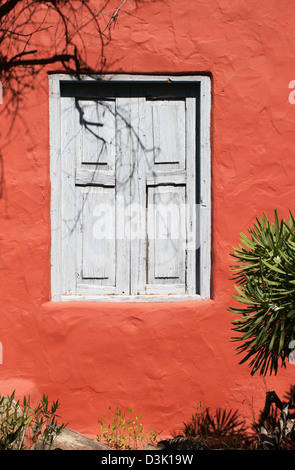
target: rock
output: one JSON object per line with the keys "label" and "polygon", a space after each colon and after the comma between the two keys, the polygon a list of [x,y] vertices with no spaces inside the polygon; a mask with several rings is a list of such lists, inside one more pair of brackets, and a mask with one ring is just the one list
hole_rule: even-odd
{"label": "rock", "polygon": [[[111,448],[95,440],[76,431],[66,428],[64,428],[54,439],[52,444],[49,450],[112,450]],[[31,449],[32,450],[48,450],[48,446],[44,448],[44,444],[41,437]]]}
{"label": "rock", "polygon": [[155,446],[150,444],[148,444],[142,449],[145,451],[155,451],[164,450],[164,446],[159,445]]}
{"label": "rock", "polygon": [[169,450],[167,451],[175,450],[179,451],[186,450],[204,450],[208,449],[207,444],[201,438],[197,437],[178,436],[171,439],[164,440],[159,442],[157,446],[150,446],[152,445],[145,446],[144,450],[156,450],[154,451]]}

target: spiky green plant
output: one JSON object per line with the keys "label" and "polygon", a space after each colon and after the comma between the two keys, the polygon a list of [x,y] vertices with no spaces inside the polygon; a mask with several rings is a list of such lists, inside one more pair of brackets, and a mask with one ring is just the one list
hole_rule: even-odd
{"label": "spiky green plant", "polygon": [[295,338],[295,221],[291,211],[288,220],[280,220],[276,209],[274,222],[270,222],[264,212],[263,218],[256,218],[256,222],[249,230],[249,235],[240,234],[241,242],[231,254],[236,263],[230,267],[234,273],[233,277],[236,293],[233,297],[240,303],[240,307],[230,307],[229,311],[243,316],[233,321],[233,330],[240,334],[232,339],[242,343],[237,349],[237,353],[246,353],[239,364],[249,361],[252,376],[257,371],[262,375],[277,373],[280,360],[281,366],[286,367],[286,360],[291,353],[290,344]]}
{"label": "spiky green plant", "polygon": [[32,408],[30,404],[30,398],[24,396],[22,401],[15,401],[15,390],[10,396],[0,396],[0,450],[24,450],[29,448],[40,439],[40,448],[50,449],[54,438],[68,425],[64,424],[59,425],[57,421],[58,416],[56,412],[59,406],[59,401],[53,401],[52,405],[49,404],[48,396],[44,395],[37,406]]}

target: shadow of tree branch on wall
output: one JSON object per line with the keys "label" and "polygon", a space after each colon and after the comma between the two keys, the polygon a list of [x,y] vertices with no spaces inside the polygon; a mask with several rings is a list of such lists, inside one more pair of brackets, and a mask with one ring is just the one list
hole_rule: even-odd
{"label": "shadow of tree branch on wall", "polygon": [[[36,81],[41,71],[52,71],[52,68],[75,75],[78,79],[81,73],[102,73],[107,64],[105,53],[105,49],[112,39],[112,32],[118,23],[120,16],[133,15],[139,0],[106,0],[99,2],[84,0],[8,0],[0,4],[0,70],[1,96],[0,117],[5,119],[5,126],[2,126],[2,137],[1,149],[4,149],[4,138],[8,142],[13,139],[12,130],[20,111],[26,103],[26,99],[35,88],[44,86],[44,90],[48,93],[47,86],[42,80]],[[89,53],[88,49],[90,44],[97,50],[97,62],[90,65],[88,58]],[[0,197],[3,196],[3,188],[4,184],[3,157],[2,152],[0,166]]]}
{"label": "shadow of tree branch on wall", "polygon": [[[137,0],[106,0],[98,5],[88,0],[7,0],[0,8],[0,79],[3,87],[5,98],[3,105],[0,110],[1,114],[8,113],[12,119],[16,114],[25,94],[34,88],[36,76],[46,67],[54,65],[60,67],[62,71],[79,76],[82,72],[87,73],[104,70],[106,65],[105,48],[110,42],[112,38],[112,32],[118,22],[119,14],[132,15],[137,5]],[[97,51],[97,60],[95,64],[89,64],[87,51],[90,44],[94,45]]]}

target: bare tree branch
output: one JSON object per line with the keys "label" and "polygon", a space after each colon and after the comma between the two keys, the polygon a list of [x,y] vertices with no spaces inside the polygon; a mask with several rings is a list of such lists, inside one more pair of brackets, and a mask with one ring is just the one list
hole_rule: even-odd
{"label": "bare tree branch", "polygon": [[21,1],[19,0],[8,0],[10,1],[6,1],[4,5],[0,6],[0,18],[1,18],[6,15],[15,8],[15,6]]}
{"label": "bare tree branch", "polygon": [[[107,0],[98,8],[88,0],[7,0],[0,8],[0,79],[5,89],[5,105],[0,108],[2,113],[9,103],[11,113],[11,105],[14,103],[17,110],[24,91],[34,86],[34,78],[47,65],[59,63],[65,71],[78,75],[83,71],[87,72],[101,71],[105,65],[104,49],[111,39],[111,31],[117,23],[119,14],[127,12],[126,8],[132,11],[132,5],[136,6],[137,0],[118,0],[118,7],[109,11],[111,0]],[[99,53],[97,63],[89,66],[87,56],[89,39],[96,42]],[[106,18],[106,10],[111,17]]]}

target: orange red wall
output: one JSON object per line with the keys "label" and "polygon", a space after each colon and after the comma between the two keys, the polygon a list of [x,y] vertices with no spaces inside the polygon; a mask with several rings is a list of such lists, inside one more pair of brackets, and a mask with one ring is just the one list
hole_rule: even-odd
{"label": "orange red wall", "polygon": [[[34,90],[24,95],[13,128],[8,132],[9,116],[1,117],[1,148],[3,167],[3,190],[1,199],[0,262],[0,338],[3,348],[3,362],[0,366],[0,394],[10,393],[15,389],[18,396],[29,395],[36,401],[44,393],[61,402],[60,414],[70,427],[94,437],[99,430],[97,420],[107,413],[109,406],[125,409],[131,406],[143,414],[143,423],[169,435],[180,430],[184,421],[189,421],[195,403],[202,402],[205,406],[237,409],[251,421],[253,408],[257,414],[263,406],[266,390],[276,390],[281,399],[294,383],[295,366],[290,364],[271,377],[250,376],[248,365],[239,365],[231,330],[233,315],[226,310],[232,303],[233,284],[230,278],[230,253],[239,241],[238,233],[246,230],[264,210],[271,218],[275,207],[283,218],[295,206],[295,152],[294,147],[295,107],[289,100],[289,82],[295,79],[295,3],[285,0],[194,0],[157,0],[138,2],[137,10],[128,10],[134,15],[122,15],[105,51],[106,65],[104,72],[169,74],[207,73],[212,80],[212,300],[181,303],[51,303],[50,298],[50,210],[48,84],[47,68],[37,77]],[[94,65],[98,59],[99,50],[92,39],[88,46],[88,58]]]}

